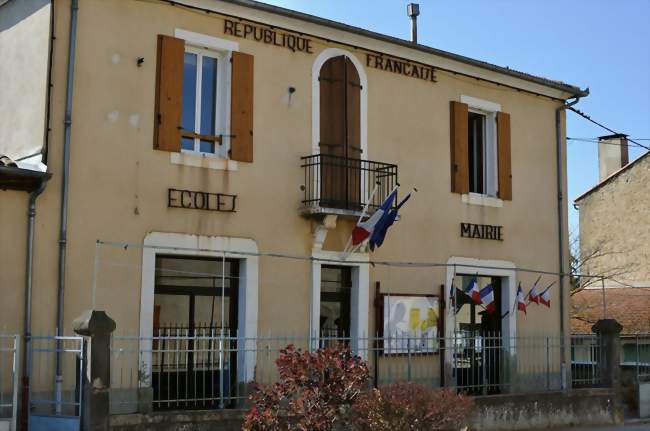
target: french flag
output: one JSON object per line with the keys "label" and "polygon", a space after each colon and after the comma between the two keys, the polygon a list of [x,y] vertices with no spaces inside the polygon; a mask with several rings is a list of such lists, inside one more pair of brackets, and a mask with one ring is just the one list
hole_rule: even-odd
{"label": "french flag", "polygon": [[480,302],[486,309],[490,313],[495,312],[496,306],[494,300],[494,295],[492,285],[488,284],[487,286],[480,290]]}
{"label": "french flag", "polygon": [[526,304],[524,294],[522,289],[521,284],[519,284],[516,295],[517,307],[519,311],[523,311],[526,315]]}
{"label": "french flag", "polygon": [[363,222],[359,222],[352,231],[352,246],[356,247],[372,235],[378,223],[383,219],[387,217],[392,206],[396,198],[397,192],[397,188],[395,188],[376,211],[372,215],[370,218]]}
{"label": "french flag", "polygon": [[549,290],[550,290],[550,285],[549,288],[545,289],[541,294],[539,298],[540,303],[550,308],[550,302],[551,302]]}
{"label": "french flag", "polygon": [[476,277],[474,277],[469,284],[466,289],[465,292],[468,296],[470,296],[475,304],[481,304],[481,296]]}
{"label": "french flag", "polygon": [[536,282],[531,289],[528,295],[530,302],[533,302],[539,305],[539,302],[540,298],[536,288],[537,284]]}
{"label": "french flag", "polygon": [[410,193],[394,208],[390,208],[377,223],[370,237],[369,244],[370,251],[373,251],[382,245],[389,227],[391,227],[397,218],[399,209],[410,199],[412,193]]}

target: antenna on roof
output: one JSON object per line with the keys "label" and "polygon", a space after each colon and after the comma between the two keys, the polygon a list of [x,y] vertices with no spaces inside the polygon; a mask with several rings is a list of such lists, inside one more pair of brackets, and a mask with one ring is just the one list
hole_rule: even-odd
{"label": "antenna on roof", "polygon": [[420,12],[419,8],[419,4],[415,3],[409,3],[407,6],[407,14],[411,19],[411,41],[417,45],[417,17],[419,16]]}

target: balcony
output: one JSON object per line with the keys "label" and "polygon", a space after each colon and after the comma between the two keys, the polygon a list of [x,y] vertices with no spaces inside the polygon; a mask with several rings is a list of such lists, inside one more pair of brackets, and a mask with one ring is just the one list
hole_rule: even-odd
{"label": "balcony", "polygon": [[[301,157],[304,174],[302,209],[303,215],[325,215],[358,216],[362,213],[364,206],[368,201],[368,212],[372,213],[382,203],[398,182],[398,169],[397,165],[373,161],[323,154]],[[371,200],[371,195],[376,185],[377,189]]]}

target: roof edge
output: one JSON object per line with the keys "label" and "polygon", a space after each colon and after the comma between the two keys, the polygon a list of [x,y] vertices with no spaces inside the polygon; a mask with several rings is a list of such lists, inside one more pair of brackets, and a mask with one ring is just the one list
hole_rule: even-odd
{"label": "roof edge", "polygon": [[646,152],[631,162],[614,172],[604,179],[574,199],[574,204],[579,205],[579,201],[583,200],[585,198],[592,193],[600,188],[626,170],[641,160],[650,155],[650,151]]}
{"label": "roof edge", "polygon": [[585,97],[589,95],[588,88],[582,89],[578,86],[530,74],[461,55],[419,44],[406,40],[332,20],[301,12],[253,0],[218,0],[218,1],[255,9],[265,12],[300,20],[367,37],[449,59],[527,81],[567,93],[572,97]]}

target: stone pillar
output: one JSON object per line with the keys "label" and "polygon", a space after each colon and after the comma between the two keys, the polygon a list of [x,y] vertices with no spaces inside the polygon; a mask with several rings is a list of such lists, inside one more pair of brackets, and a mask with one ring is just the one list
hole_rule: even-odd
{"label": "stone pillar", "polygon": [[117,325],[104,311],[87,310],[73,322],[74,332],[85,337],[85,353],[84,357],[85,372],[83,377],[82,430],[87,431],[109,431],[109,399],[110,377],[110,338]]}
{"label": "stone pillar", "polygon": [[592,326],[592,331],[598,335],[600,346],[600,355],[597,359],[601,381],[604,387],[611,388],[613,393],[613,415],[615,423],[622,423],[624,418],[621,389],[622,385],[621,376],[621,359],[622,349],[621,345],[620,334],[622,327],[615,319],[602,319]]}

